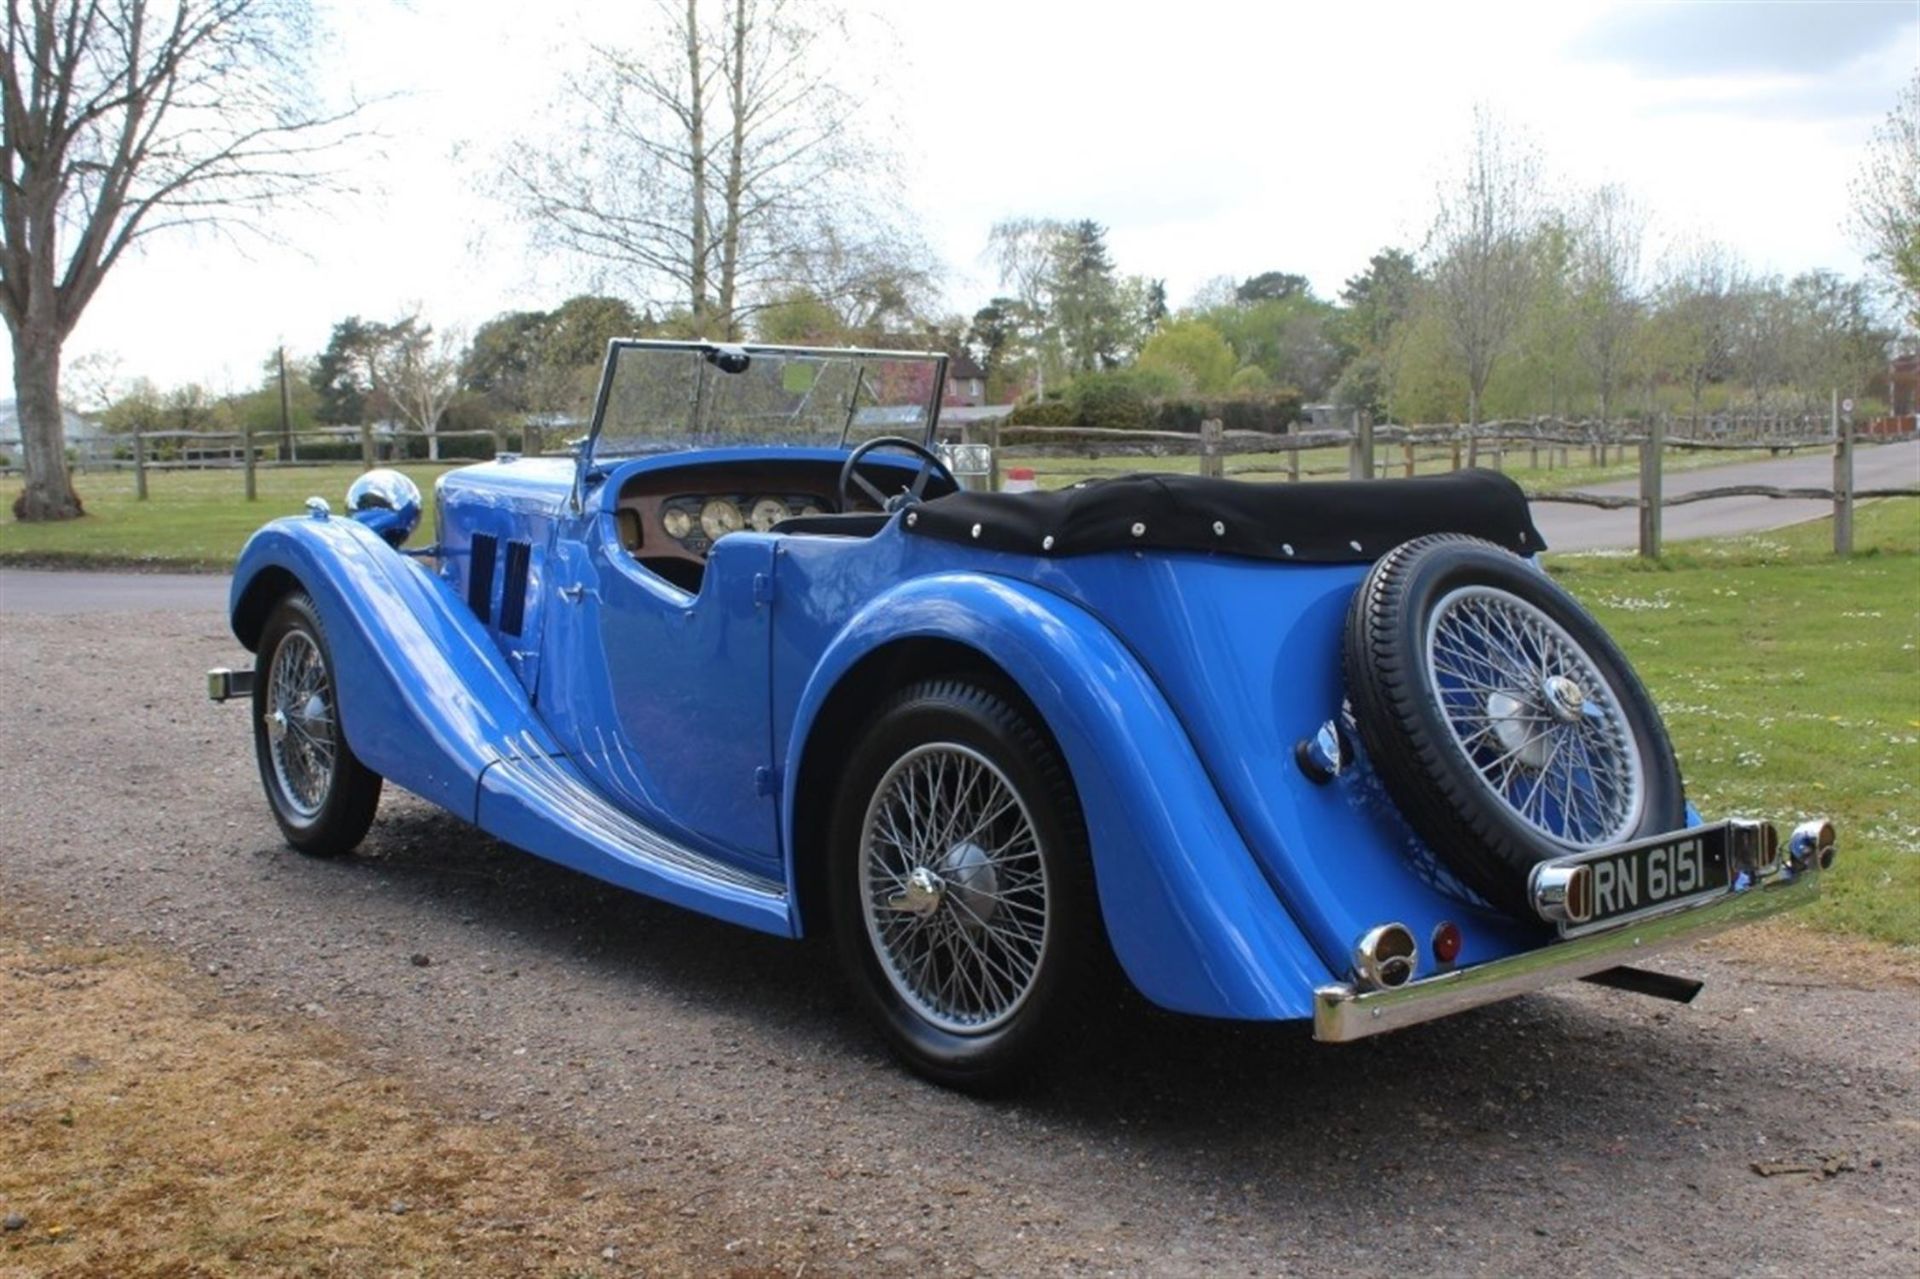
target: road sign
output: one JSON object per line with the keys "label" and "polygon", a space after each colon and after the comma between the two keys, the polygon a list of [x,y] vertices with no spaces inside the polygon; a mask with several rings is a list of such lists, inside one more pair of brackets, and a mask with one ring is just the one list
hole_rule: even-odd
{"label": "road sign", "polygon": [[1854,400],[1851,398],[1842,399],[1841,406],[1842,411],[1849,414],[1853,412],[1854,408]]}

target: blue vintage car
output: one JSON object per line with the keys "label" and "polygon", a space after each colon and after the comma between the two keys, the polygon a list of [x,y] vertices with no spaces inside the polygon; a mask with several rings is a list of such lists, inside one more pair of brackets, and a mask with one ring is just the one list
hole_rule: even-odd
{"label": "blue vintage car", "polygon": [[232,581],[231,625],[255,667],[210,674],[214,698],[250,696],[258,767],[274,817],[297,850],[344,854],[368,832],[384,781],[404,787],[509,843],[631,890],[783,937],[830,932],[856,997],[906,1064],[954,1087],[985,1088],[1011,1081],[1079,1027],[1100,983],[1120,977],[1161,1007],[1221,1019],[1309,1020],[1320,1040],[1349,1041],[1576,977],[1683,999],[1698,985],[1626,966],[1663,947],[1809,900],[1834,852],[1828,823],[1703,822],[1689,807],[1661,719],[1619,648],[1534,559],[1543,546],[1518,487],[1494,472],[1379,482],[1273,485],[1146,474],[1035,494],[965,490],[934,443],[946,362],[936,354],[625,341],[611,345],[589,433],[566,458],[502,456],[439,478],[432,546],[403,549],[421,514],[419,491],[395,471],[367,473],[335,516],[319,498],[250,539]]}

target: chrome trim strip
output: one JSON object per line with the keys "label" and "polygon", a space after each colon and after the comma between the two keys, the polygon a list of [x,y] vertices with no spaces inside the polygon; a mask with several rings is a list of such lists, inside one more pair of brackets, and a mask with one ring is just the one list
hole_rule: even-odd
{"label": "chrome trim strip", "polygon": [[1653,917],[1640,919],[1611,930],[1553,942],[1532,951],[1418,980],[1397,988],[1363,991],[1349,983],[1326,984],[1315,991],[1314,1038],[1324,1042],[1348,1042],[1434,1019],[1639,960],[1648,955],[1811,902],[1819,894],[1819,871],[1810,870],[1794,875],[1779,875],[1762,885]]}
{"label": "chrome trim strip", "polygon": [[726,889],[758,895],[773,903],[787,900],[786,885],[698,852],[621,811],[592,788],[568,761],[534,753],[494,761],[485,772],[511,775],[521,793],[538,806],[537,811],[568,823],[578,835],[616,853],[618,858],[640,868],[672,875],[701,886]]}

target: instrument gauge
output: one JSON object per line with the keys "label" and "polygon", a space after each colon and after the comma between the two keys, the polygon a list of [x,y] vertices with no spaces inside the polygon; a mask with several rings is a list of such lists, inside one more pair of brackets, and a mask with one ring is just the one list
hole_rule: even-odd
{"label": "instrument gauge", "polygon": [[699,517],[700,527],[708,538],[716,541],[727,534],[740,531],[745,523],[742,513],[735,503],[722,497],[708,500],[701,508]]}
{"label": "instrument gauge", "polygon": [[786,518],[789,514],[786,504],[777,498],[763,497],[754,503],[750,516],[751,526],[758,532],[770,532],[775,525]]}
{"label": "instrument gauge", "polygon": [[678,540],[684,540],[693,530],[693,516],[684,509],[675,508],[666,510],[662,515],[662,526],[667,535]]}
{"label": "instrument gauge", "polygon": [[803,517],[812,517],[820,515],[823,513],[820,507],[814,503],[808,502],[802,508],[799,513]]}

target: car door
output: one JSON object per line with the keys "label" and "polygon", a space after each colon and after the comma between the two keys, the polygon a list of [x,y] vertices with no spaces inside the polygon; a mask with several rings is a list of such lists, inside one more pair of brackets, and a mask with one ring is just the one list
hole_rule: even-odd
{"label": "car door", "polygon": [[770,766],[769,690],[771,539],[751,534],[734,535],[714,544],[700,592],[691,596],[642,567],[621,549],[611,531],[596,529],[588,544],[576,543],[556,553],[551,571],[556,588],[547,627],[548,655],[540,670],[540,711],[583,770],[632,815],[707,852],[759,871],[778,871],[777,792]]}

